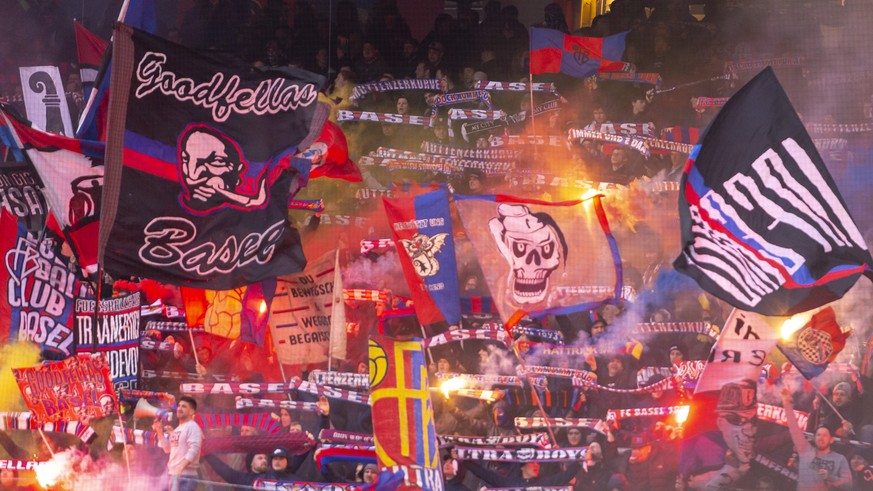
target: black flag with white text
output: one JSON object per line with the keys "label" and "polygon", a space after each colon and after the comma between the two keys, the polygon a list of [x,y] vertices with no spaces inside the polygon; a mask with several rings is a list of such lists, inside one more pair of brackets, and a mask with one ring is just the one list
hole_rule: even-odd
{"label": "black flag with white text", "polygon": [[687,161],[681,184],[679,203],[682,232],[682,252],[673,264],[677,270],[695,279],[702,288],[738,308],[766,315],[790,315],[815,308],[842,297],[871,263],[871,256],[863,239],[812,141],[771,69],[767,68],[734,95],[714,119]]}

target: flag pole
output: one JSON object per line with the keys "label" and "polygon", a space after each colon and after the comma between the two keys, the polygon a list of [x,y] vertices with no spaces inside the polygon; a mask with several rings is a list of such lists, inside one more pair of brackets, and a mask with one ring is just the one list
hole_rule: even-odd
{"label": "flag pole", "polygon": [[[826,402],[827,404],[841,420],[841,424],[847,422],[847,421],[829,399],[820,391],[819,387],[812,383],[814,389],[820,398]],[[855,434],[854,428],[850,430],[850,434]]]}
{"label": "flag pole", "polygon": [[542,414],[545,421],[546,427],[553,444],[556,448],[560,448],[560,445],[554,433],[551,423],[551,418],[544,408],[541,400],[525,363],[518,349],[517,343],[513,342],[512,349],[524,372],[530,386],[534,401]]}

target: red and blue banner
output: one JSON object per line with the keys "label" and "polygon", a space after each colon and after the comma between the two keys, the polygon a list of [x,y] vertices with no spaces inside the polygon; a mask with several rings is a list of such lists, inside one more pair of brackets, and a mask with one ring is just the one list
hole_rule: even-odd
{"label": "red and blue banner", "polygon": [[834,310],[829,306],[813,315],[805,325],[793,333],[789,338],[780,340],[776,347],[785,355],[804,377],[811,379],[823,373],[844,347],[851,331],[843,332],[837,322]]}
{"label": "red and blue banner", "polygon": [[424,326],[444,321],[451,325],[460,325],[461,316],[456,259],[447,190],[441,189],[409,198],[382,198],[392,231],[392,236],[397,248],[406,281],[409,287],[419,321]]}
{"label": "red and blue banner", "polygon": [[110,133],[107,145],[106,188],[103,197],[99,251],[101,262],[109,274],[144,276],[163,283],[223,291],[301,271],[306,263],[298,232],[288,223],[287,208],[290,192],[308,179],[310,160],[290,158],[301,148],[307,148],[318,136],[329,111],[317,103],[317,92],[324,78],[301,70],[252,71],[240,60],[223,53],[194,51],[119,23],[115,28]]}
{"label": "red and blue banner", "polygon": [[[98,71],[92,80],[92,89],[87,97],[85,106],[80,117],[76,137],[91,140],[106,141],[110,90],[112,67],[112,49],[103,49]],[[157,29],[157,20],[155,0],[129,0],[122,3],[122,9],[119,13],[118,22],[124,23],[132,27],[151,33],[155,33]],[[79,42],[80,32],[77,28],[77,45]],[[93,60],[93,55],[88,58],[89,65]],[[82,78],[84,88],[85,77]]]}
{"label": "red and blue banner", "polygon": [[24,150],[40,177],[45,187],[45,198],[57,221],[77,257],[82,271],[97,272],[97,244],[104,171],[103,160],[105,147],[102,142],[75,139],[39,130],[24,123],[0,108],[0,124],[6,129],[0,134],[10,147]]}
{"label": "red and blue banner", "polygon": [[0,214],[0,257],[4,258],[0,271],[0,345],[18,342],[30,342],[39,346],[45,359],[63,359],[76,353],[75,337],[71,327],[76,278],[68,269],[68,260],[60,253],[60,241],[50,237],[54,234],[48,231],[42,240],[29,233],[22,223],[4,209]]}
{"label": "red and blue banner", "polygon": [[417,484],[427,491],[442,490],[442,482],[439,478],[439,448],[434,427],[434,415],[429,393],[425,353],[420,340],[400,341],[384,336],[371,336],[369,343],[369,360],[370,394],[372,413],[380,416],[373,418],[374,441],[380,470],[397,466],[406,469],[407,483],[413,478],[407,477],[421,474],[426,477],[436,475],[437,479],[422,479]]}
{"label": "red and blue banner", "polygon": [[871,255],[818,151],[772,70],[768,68],[759,74],[731,98],[709,126],[687,161],[680,184],[679,205],[682,235],[682,252],[674,262],[675,269],[691,277],[706,291],[738,308],[771,316],[785,316],[817,308],[842,297],[864,272],[870,273]]}
{"label": "red and blue banner", "polygon": [[[537,318],[590,310],[610,301],[621,299],[622,273],[619,251],[598,196],[586,201],[549,202],[501,195],[467,196],[455,195],[455,202],[468,236],[472,243],[497,309],[505,322],[518,311],[524,311]],[[600,288],[570,288],[595,285]]]}
{"label": "red and blue banner", "polygon": [[109,45],[109,43],[90,31],[77,21],[74,21],[74,27],[76,39],[78,59],[84,99],[88,100],[94,87],[100,65]]}
{"label": "red and blue banner", "polygon": [[631,64],[620,61],[624,51],[628,31],[603,38],[571,36],[560,31],[542,28],[530,28],[531,49],[530,54],[530,74],[560,73],[574,77],[583,78],[602,72],[615,72],[630,71]]}

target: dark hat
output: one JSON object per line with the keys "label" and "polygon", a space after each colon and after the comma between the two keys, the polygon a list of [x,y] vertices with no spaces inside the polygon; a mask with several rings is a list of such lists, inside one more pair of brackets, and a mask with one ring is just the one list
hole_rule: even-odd
{"label": "dark hat", "polygon": [[270,458],[282,457],[287,458],[287,450],[283,448],[279,447],[280,448],[277,448],[271,453]]}
{"label": "dark hat", "polygon": [[436,50],[442,52],[444,52],[444,47],[442,43],[438,41],[432,41],[428,46],[429,51],[431,49]]}
{"label": "dark hat", "polygon": [[681,352],[684,356],[684,349],[678,345],[671,345],[668,351],[668,353],[673,351],[675,350]]}
{"label": "dark hat", "polygon": [[717,404],[716,411],[725,411],[749,413],[750,417],[757,413],[756,385],[754,381],[747,379],[736,383],[729,383],[722,387]]}

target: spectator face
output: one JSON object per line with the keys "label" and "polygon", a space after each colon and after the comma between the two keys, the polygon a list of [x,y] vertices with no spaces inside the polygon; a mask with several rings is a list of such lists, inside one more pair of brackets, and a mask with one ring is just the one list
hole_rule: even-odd
{"label": "spectator face", "polygon": [[420,62],[416,65],[415,74],[415,78],[422,79],[431,77],[429,71],[425,62]]}
{"label": "spectator face", "polygon": [[375,60],[378,54],[378,50],[370,43],[365,43],[363,47],[362,54],[365,61],[370,62]]}
{"label": "spectator face", "polygon": [[614,168],[618,168],[624,165],[627,160],[627,156],[624,149],[617,148],[613,150],[613,151],[610,157],[610,162]]}
{"label": "spectator face", "polygon": [[580,446],[582,439],[582,433],[580,429],[576,428],[572,428],[568,430],[567,436],[568,442],[571,447],[575,447]]}
{"label": "spectator face", "polygon": [[830,447],[833,439],[829,430],[825,427],[821,427],[816,430],[814,438],[815,448],[820,451],[827,451]]}
{"label": "spectator face", "polygon": [[405,58],[410,58],[414,56],[416,52],[416,48],[414,44],[409,42],[405,42],[403,48],[403,54]]}
{"label": "spectator face", "polygon": [[451,366],[450,362],[446,359],[444,358],[440,358],[437,363],[437,367],[438,371],[443,372],[450,372],[451,370]]}
{"label": "spectator face", "polygon": [[257,429],[251,426],[241,426],[240,431],[240,436],[255,436],[258,434]]}
{"label": "spectator face", "polygon": [[176,412],[178,419],[182,421],[186,421],[192,418],[196,412],[189,402],[185,401],[182,401],[178,403]]}
{"label": "spectator face", "polygon": [[528,479],[538,477],[540,468],[539,462],[530,462],[523,464],[521,470],[525,479]]}
{"label": "spectator face", "polygon": [[271,458],[271,466],[274,472],[284,472],[288,466],[288,462],[287,457],[275,456]]}
{"label": "spectator face", "polygon": [[374,483],[377,475],[376,469],[372,466],[368,466],[364,469],[363,476],[363,482],[366,484],[370,484]]}
{"label": "spectator face", "polygon": [[596,123],[601,124],[605,122],[606,121],[606,117],[605,112],[603,108],[595,108],[593,111],[593,118]]}
{"label": "spectator face", "polygon": [[623,364],[619,358],[614,358],[608,362],[607,368],[609,376],[613,377],[617,375],[623,371]]}
{"label": "spectator face", "polygon": [[455,470],[454,463],[453,459],[449,458],[444,462],[443,466],[443,470],[444,478],[448,480],[452,479],[455,475]]}
{"label": "spectator face", "polygon": [[843,407],[847,405],[850,401],[851,397],[845,390],[841,389],[834,389],[833,394],[833,402],[836,407]]}
{"label": "spectator face", "polygon": [[448,129],[446,126],[438,125],[434,127],[434,131],[435,137],[441,140],[444,140],[448,138]]}
{"label": "spectator face", "polygon": [[669,357],[671,364],[676,364],[680,362],[684,361],[684,356],[681,351],[674,349],[669,352]]}
{"label": "spectator face", "polygon": [[647,104],[645,99],[637,99],[633,101],[632,102],[632,106],[633,112],[634,114],[638,114],[646,110],[646,104]]}
{"label": "spectator face", "polygon": [[409,101],[404,97],[400,97],[402,98],[398,98],[396,106],[397,112],[399,114],[404,115],[409,113]]}
{"label": "spectator face", "polygon": [[594,337],[598,336],[604,333],[606,329],[606,324],[601,321],[597,321],[591,328],[591,335]]}
{"label": "spectator face", "polygon": [[299,422],[292,422],[289,427],[289,432],[292,433],[296,433],[301,432],[303,431],[302,426]]}
{"label": "spectator face", "polygon": [[427,56],[428,62],[432,65],[438,65],[441,61],[443,54],[440,50],[436,49],[429,49]]}
{"label": "spectator face", "polygon": [[252,462],[251,467],[252,472],[258,474],[267,472],[268,468],[269,468],[268,463],[267,454],[256,454],[253,458]]}
{"label": "spectator face", "polygon": [[722,434],[729,449],[738,460],[742,463],[749,463],[752,459],[754,455],[754,447],[755,437],[757,430],[757,419],[752,415],[747,414],[735,411],[722,411],[717,414],[717,425]]}
{"label": "spectator face", "polygon": [[863,472],[864,468],[868,466],[867,460],[861,455],[856,452],[850,459],[849,463],[852,470],[856,472]]}
{"label": "spectator face", "polygon": [[287,427],[288,426],[292,423],[292,419],[290,414],[287,409],[282,408],[284,409],[280,409],[280,422],[283,427]]}

